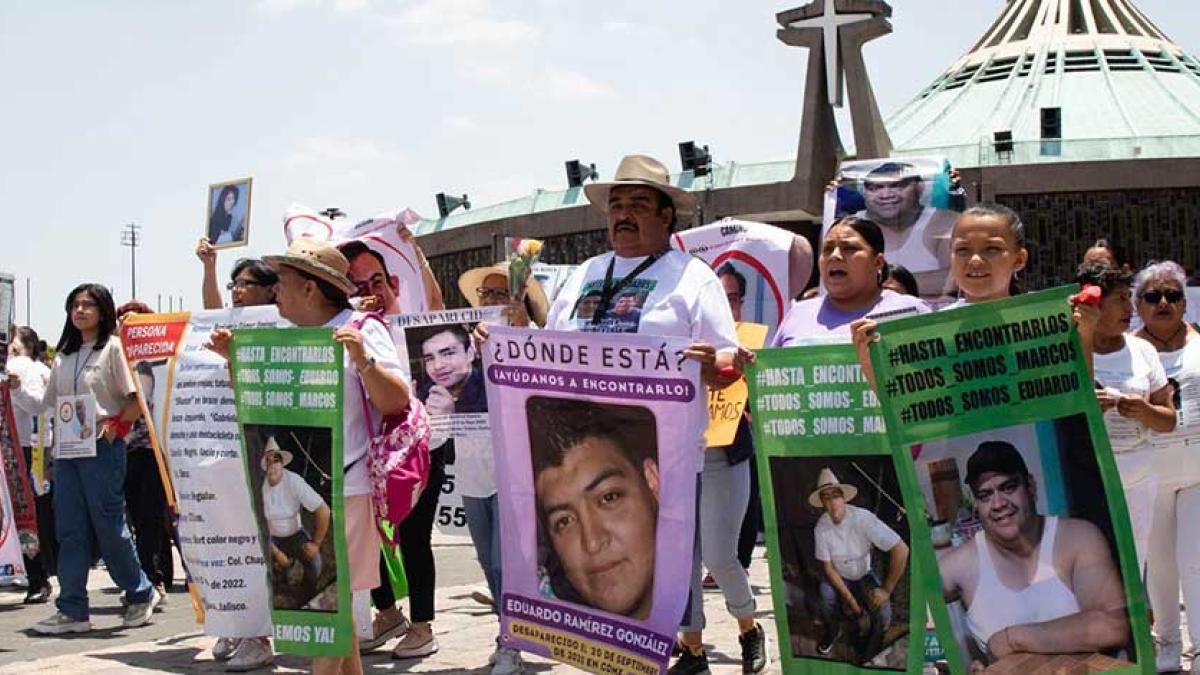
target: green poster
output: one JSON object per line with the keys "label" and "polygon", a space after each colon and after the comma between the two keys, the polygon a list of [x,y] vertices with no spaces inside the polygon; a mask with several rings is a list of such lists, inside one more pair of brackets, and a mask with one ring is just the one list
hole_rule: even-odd
{"label": "green poster", "polygon": [[246,472],[253,511],[258,522],[267,565],[276,651],[307,656],[346,656],[351,650],[351,598],[343,516],[342,404],[343,352],[329,328],[235,329],[231,349],[231,364]]}
{"label": "green poster", "polygon": [[866,381],[852,345],[829,345],[760,350],[748,377],[771,581],[783,672],[855,673],[863,669],[920,672],[923,660],[926,611],[923,588],[910,582],[920,576],[917,564],[909,565],[911,524],[903,503],[895,461],[890,451],[878,400]]}
{"label": "green poster", "polygon": [[952,673],[988,668],[992,672],[1155,672],[1155,659],[1122,485],[1071,315],[1068,297],[1074,289],[1064,287],[882,325],[870,351],[889,435],[900,470],[904,502],[911,515],[914,559],[928,574],[921,577]]}

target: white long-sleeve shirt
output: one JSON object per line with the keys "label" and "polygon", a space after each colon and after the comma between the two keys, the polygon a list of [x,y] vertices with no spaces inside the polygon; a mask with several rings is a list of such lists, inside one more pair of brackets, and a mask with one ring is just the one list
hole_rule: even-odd
{"label": "white long-sleeve shirt", "polygon": [[32,445],[33,420],[41,412],[42,402],[50,375],[50,369],[40,362],[34,361],[26,357],[14,357],[9,359],[6,365],[8,371],[17,374],[20,379],[20,387],[11,388],[10,392],[20,445],[25,448]]}

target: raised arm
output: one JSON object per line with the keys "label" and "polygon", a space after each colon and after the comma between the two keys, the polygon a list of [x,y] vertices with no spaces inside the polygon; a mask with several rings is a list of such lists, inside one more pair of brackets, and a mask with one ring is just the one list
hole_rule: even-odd
{"label": "raised arm", "polygon": [[200,239],[197,245],[196,252],[197,257],[201,260],[203,268],[202,287],[202,301],[205,309],[223,309],[223,302],[216,276],[216,261],[217,253],[206,237]]}

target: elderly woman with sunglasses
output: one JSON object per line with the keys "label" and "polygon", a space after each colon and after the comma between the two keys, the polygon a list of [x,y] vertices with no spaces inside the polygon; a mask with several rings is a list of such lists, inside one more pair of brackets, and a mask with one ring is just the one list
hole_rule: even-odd
{"label": "elderly woman with sunglasses", "polygon": [[[1185,295],[1186,273],[1178,263],[1167,261],[1149,264],[1134,279],[1135,306],[1143,325],[1135,334],[1152,344],[1174,389],[1177,424],[1174,431],[1152,435],[1158,488],[1149,543],[1148,570],[1148,591],[1155,619],[1158,672],[1180,671],[1182,649],[1179,600],[1181,588],[1187,608],[1200,608],[1200,570],[1194,562],[1200,558],[1200,540],[1191,529],[1200,517],[1200,333],[1185,320],[1186,299]],[[1200,645],[1200,615],[1189,621],[1190,640],[1194,648]]]}

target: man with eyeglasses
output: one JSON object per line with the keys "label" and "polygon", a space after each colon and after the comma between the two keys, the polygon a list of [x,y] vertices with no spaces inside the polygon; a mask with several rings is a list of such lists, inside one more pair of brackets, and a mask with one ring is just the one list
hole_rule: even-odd
{"label": "man with eyeglasses", "polygon": [[379,311],[386,315],[400,314],[399,297],[399,278],[389,274],[383,256],[360,241],[351,241],[339,246],[340,250],[350,263],[348,276],[358,289],[354,296],[363,300],[359,307],[362,311]]}

